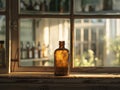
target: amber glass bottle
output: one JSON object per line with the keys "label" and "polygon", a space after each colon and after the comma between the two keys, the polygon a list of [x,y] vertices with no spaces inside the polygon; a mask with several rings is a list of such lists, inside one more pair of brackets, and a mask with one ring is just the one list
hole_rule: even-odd
{"label": "amber glass bottle", "polygon": [[54,55],[54,65],[55,71],[54,72],[55,76],[64,76],[69,74],[69,50],[65,48],[65,42],[63,41],[59,41],[59,48],[55,50]]}

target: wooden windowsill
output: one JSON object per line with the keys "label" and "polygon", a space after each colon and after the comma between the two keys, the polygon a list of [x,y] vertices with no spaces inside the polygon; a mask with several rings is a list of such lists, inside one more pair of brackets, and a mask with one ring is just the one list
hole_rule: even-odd
{"label": "wooden windowsill", "polygon": [[100,74],[90,74],[72,73],[71,72],[69,76],[54,76],[54,73],[52,72],[12,72],[14,73],[6,74],[0,74],[0,83],[5,84],[10,83],[15,84],[19,84],[19,83],[23,84],[27,83],[25,84],[40,84],[44,85],[42,84],[47,85],[60,84],[65,85],[63,84],[70,85],[83,85],[81,84],[86,85],[86,84],[89,85],[115,85],[120,86],[120,74],[104,74],[106,73]]}
{"label": "wooden windowsill", "polygon": [[45,79],[51,78],[49,79],[54,78],[68,78],[72,79],[76,78],[74,79],[79,78],[94,78],[92,79],[97,78],[104,78],[102,79],[107,78],[120,78],[120,74],[113,74],[101,73],[95,74],[91,73],[93,74],[79,73],[71,73],[67,76],[54,76],[54,73],[52,72],[13,72],[9,74],[0,74],[0,77],[5,77],[20,78],[47,78]]}

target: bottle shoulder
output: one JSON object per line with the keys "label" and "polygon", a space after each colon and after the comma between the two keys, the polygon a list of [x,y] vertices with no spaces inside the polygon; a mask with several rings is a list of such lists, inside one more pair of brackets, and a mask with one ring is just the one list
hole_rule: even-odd
{"label": "bottle shoulder", "polygon": [[65,51],[69,52],[70,51],[66,48],[58,48],[54,51],[57,52],[61,51]]}

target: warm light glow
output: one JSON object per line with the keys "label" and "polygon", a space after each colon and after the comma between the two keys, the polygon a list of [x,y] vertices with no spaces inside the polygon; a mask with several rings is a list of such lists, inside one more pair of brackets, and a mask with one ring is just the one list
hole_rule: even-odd
{"label": "warm light glow", "polygon": [[59,25],[59,41],[63,41],[64,36],[63,33],[63,27],[61,23]]}
{"label": "warm light glow", "polygon": [[68,38],[68,30],[69,32],[68,28],[68,24],[66,20],[65,22],[61,22],[59,25],[59,41],[65,41],[67,44]]}
{"label": "warm light glow", "polygon": [[63,51],[56,52],[56,56],[57,54],[56,58],[57,62],[56,61],[57,66],[62,67],[67,67],[68,63],[67,64],[68,56],[67,51],[63,50]]}
{"label": "warm light glow", "polygon": [[[107,41],[106,46],[109,47],[109,43],[110,31],[110,19],[106,19],[106,39]],[[107,54],[109,54],[109,50],[107,50]]]}
{"label": "warm light glow", "polygon": [[117,22],[116,25],[116,35],[119,36],[120,34],[120,20],[118,19],[115,21]]}
{"label": "warm light glow", "polygon": [[8,73],[12,72],[11,71],[11,40],[9,40],[9,60]]}
{"label": "warm light glow", "polygon": [[48,46],[49,44],[49,28],[46,26],[44,29],[44,40],[45,46]]}
{"label": "warm light glow", "polygon": [[[65,42],[68,43],[68,30],[69,32],[68,28],[68,24],[66,20],[64,23],[64,35],[65,33],[64,38]],[[67,44],[66,43],[66,45],[67,45]]]}

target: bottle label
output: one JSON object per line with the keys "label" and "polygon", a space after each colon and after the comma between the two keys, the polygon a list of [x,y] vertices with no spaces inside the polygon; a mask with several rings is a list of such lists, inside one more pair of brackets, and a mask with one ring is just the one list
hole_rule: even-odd
{"label": "bottle label", "polygon": [[32,58],[32,51],[30,49],[29,54],[29,58]]}
{"label": "bottle label", "polygon": [[42,57],[41,54],[41,50],[39,50],[38,53],[38,57],[41,58]]}
{"label": "bottle label", "polygon": [[38,50],[35,50],[34,54],[36,59],[37,57],[38,59]]}
{"label": "bottle label", "polygon": [[21,57],[23,59],[27,58],[27,52],[25,50],[20,53],[22,54]]}

